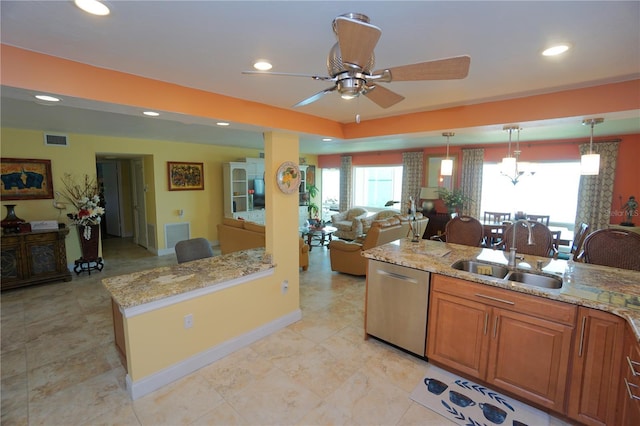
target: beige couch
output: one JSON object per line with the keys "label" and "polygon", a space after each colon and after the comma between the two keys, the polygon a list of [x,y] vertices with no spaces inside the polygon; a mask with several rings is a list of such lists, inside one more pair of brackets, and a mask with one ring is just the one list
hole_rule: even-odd
{"label": "beige couch", "polygon": [[[222,223],[217,225],[221,253],[225,254],[252,248],[265,247],[265,226],[248,221],[229,218],[224,218]],[[309,247],[301,237],[299,240],[299,265],[305,272],[308,268],[309,262]]]}
{"label": "beige couch", "polygon": [[[406,215],[402,215],[398,210],[389,209],[380,211],[373,215],[362,218],[360,220],[362,224],[362,233],[367,234],[373,222],[394,217],[398,218],[403,229],[402,232],[402,237],[411,237],[410,225],[412,222],[410,217]],[[428,218],[424,217],[421,213],[416,213],[416,221],[415,225],[421,238],[428,223]]]}
{"label": "beige couch", "polygon": [[359,207],[355,207],[346,211],[335,214],[331,216],[332,226],[336,227],[337,231],[333,234],[334,236],[342,239],[353,240],[357,238],[363,234],[361,219],[366,217],[368,213],[366,209]]}
{"label": "beige couch", "polygon": [[366,275],[367,265],[367,259],[361,255],[362,251],[406,237],[404,229],[397,217],[389,218],[389,219],[373,221],[368,233],[363,238],[353,241],[333,240],[329,245],[330,258],[332,270],[348,274],[361,276]]}

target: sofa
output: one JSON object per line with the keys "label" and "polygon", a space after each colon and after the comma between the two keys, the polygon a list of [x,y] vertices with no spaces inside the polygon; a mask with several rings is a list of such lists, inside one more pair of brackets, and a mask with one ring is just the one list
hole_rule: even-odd
{"label": "sofa", "polygon": [[367,259],[361,255],[363,251],[371,248],[397,240],[405,237],[406,232],[398,217],[394,217],[386,219],[373,221],[368,233],[364,236],[354,241],[334,240],[329,244],[331,270],[352,275],[361,276],[366,275],[367,265]]}
{"label": "sofa", "polygon": [[332,226],[336,227],[337,231],[333,235],[339,238],[349,240],[354,240],[363,234],[361,219],[366,217],[369,213],[366,209],[359,207],[355,207],[346,211],[335,214],[331,216]]}
{"label": "sofa", "polygon": [[[362,235],[367,234],[373,222],[394,217],[398,218],[403,229],[402,234],[402,238],[412,236],[410,231],[412,220],[408,215],[404,215],[396,210],[388,209],[386,210],[382,210],[372,215],[360,219],[362,226]],[[421,213],[416,213],[416,225],[418,233],[419,233],[421,237],[428,223],[428,218],[424,217]]]}
{"label": "sofa", "polygon": [[[223,218],[223,222],[217,225],[219,242],[222,255],[223,254],[254,248],[265,247],[265,226],[249,221],[230,218]],[[305,272],[308,268],[309,262],[309,247],[302,238],[299,238],[299,265]]]}

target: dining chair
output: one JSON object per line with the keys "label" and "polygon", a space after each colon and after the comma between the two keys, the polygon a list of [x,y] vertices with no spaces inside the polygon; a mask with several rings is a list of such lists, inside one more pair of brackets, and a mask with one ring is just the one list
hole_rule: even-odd
{"label": "dining chair", "polygon": [[544,225],[549,226],[550,215],[527,215],[527,220],[532,221],[543,223]]}
{"label": "dining chair", "polygon": [[586,263],[640,271],[640,234],[630,231],[619,229],[602,229],[593,232],[585,238],[583,255],[585,264]]}
{"label": "dining chair", "polygon": [[483,222],[485,234],[484,242],[484,246],[491,247],[501,243],[503,231],[504,229],[503,222],[511,220],[511,213],[503,212],[484,212],[484,217]]}
{"label": "dining chair", "polygon": [[552,257],[554,253],[553,246],[554,238],[551,232],[547,226],[538,222],[529,222],[531,229],[533,241],[532,245],[528,245],[528,230],[527,223],[523,222],[516,222],[516,232],[515,245],[513,242],[513,230],[514,224],[508,226],[504,232],[503,245],[505,250],[509,251],[512,246],[515,246],[517,253],[548,257]]}
{"label": "dining chair", "polygon": [[215,256],[214,255],[211,245],[207,239],[199,237],[187,240],[183,240],[176,243],[175,248],[178,263],[182,263],[195,260],[211,257]]}
{"label": "dining chair", "polygon": [[482,223],[475,218],[469,216],[461,215],[453,218],[446,224],[444,234],[431,238],[451,243],[479,247],[482,243],[484,236],[484,231]]}
{"label": "dining chair", "polygon": [[484,219],[483,219],[485,224],[493,223],[497,223],[501,224],[505,221],[507,221],[511,220],[511,213],[505,212],[490,212],[486,211],[485,213],[484,211]]}
{"label": "dining chair", "polygon": [[589,232],[589,225],[585,223],[581,223],[581,224],[574,236],[569,253],[557,251],[557,259],[567,260],[571,259],[574,261],[582,261],[582,248],[584,241],[587,236]]}

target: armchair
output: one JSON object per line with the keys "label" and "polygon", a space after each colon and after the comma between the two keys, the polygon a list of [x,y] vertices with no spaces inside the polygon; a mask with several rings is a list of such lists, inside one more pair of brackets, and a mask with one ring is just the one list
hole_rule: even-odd
{"label": "armchair", "polygon": [[333,235],[339,238],[349,240],[353,240],[363,234],[363,229],[361,219],[367,217],[368,212],[365,208],[355,207],[343,212],[332,215],[331,219],[332,221],[332,225],[338,229]]}
{"label": "armchair", "polygon": [[362,256],[362,252],[371,248],[391,242],[406,237],[403,233],[403,228],[398,218],[388,218],[390,219],[374,221],[368,233],[361,239],[354,241],[333,240],[329,245],[329,249],[331,265],[331,270],[339,272],[359,276],[366,276],[367,266],[367,258]]}

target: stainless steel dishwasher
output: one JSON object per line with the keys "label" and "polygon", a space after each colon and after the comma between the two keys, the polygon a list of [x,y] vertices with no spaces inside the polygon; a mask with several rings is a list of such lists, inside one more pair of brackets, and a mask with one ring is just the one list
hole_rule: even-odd
{"label": "stainless steel dishwasher", "polygon": [[423,357],[425,356],[427,323],[427,314],[430,274],[427,272],[382,262],[370,259],[368,263],[366,313],[366,333],[388,342]]}

